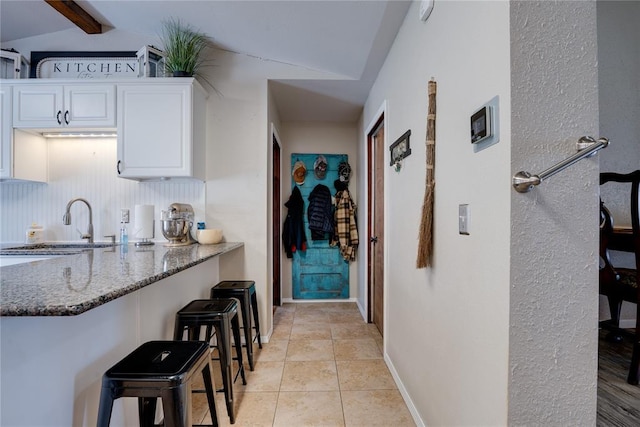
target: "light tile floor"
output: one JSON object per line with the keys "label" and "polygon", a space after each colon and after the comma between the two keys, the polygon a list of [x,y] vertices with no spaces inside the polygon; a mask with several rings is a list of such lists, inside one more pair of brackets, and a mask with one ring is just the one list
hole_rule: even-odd
{"label": "light tile floor", "polygon": [[[274,316],[274,330],[269,343],[263,343],[263,350],[254,343],[255,370],[251,372],[245,359],[247,385],[243,386],[239,377],[234,386],[236,417],[235,426],[282,426],[291,427],[314,426],[416,426],[382,357],[382,337],[375,326],[364,322],[355,303],[337,303],[308,303],[286,304],[278,308]],[[205,395],[194,394],[194,422],[210,424]],[[218,417],[221,426],[229,426],[230,422],[226,409],[223,393],[216,393]],[[214,379],[218,388],[221,383],[218,365],[214,369]]]}

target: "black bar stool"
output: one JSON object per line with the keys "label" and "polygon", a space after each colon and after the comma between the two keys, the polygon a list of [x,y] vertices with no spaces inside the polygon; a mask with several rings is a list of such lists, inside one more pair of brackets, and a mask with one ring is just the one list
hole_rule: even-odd
{"label": "black bar stool", "polygon": [[[239,374],[242,378],[243,384],[246,384],[241,347],[239,321],[237,311],[237,301],[233,299],[205,299],[192,301],[176,313],[174,333],[174,339],[178,341],[182,340],[186,329],[189,340],[200,340],[201,326],[206,326],[206,341],[209,342],[213,336],[211,327],[215,328],[216,346],[218,350],[227,410],[231,424],[235,423],[235,415],[233,391],[233,383]],[[232,362],[231,333],[233,333],[239,368],[234,379],[232,373]]]}
{"label": "black bar stool", "polygon": [[[244,332],[247,354],[247,358],[249,362],[250,370],[254,371],[253,347],[252,343],[257,339],[259,347],[262,350],[259,321],[257,298],[256,294],[254,281],[221,281],[211,289],[211,298],[235,298],[239,300],[242,315]],[[252,337],[252,329],[256,330],[256,338]],[[251,311],[253,314],[253,318],[255,325],[252,327]]]}
{"label": "black bar stool", "polygon": [[164,414],[164,426],[169,427],[182,427],[191,426],[192,393],[192,384],[197,374],[202,373],[213,426],[217,427],[218,423],[210,361],[211,357],[208,343],[193,341],[178,342],[174,341],[151,341],[143,344],[111,368],[103,375],[97,423],[97,427],[106,427],[110,424],[113,402],[120,397],[138,397],[138,402],[140,426],[154,426],[157,398],[162,398]]}

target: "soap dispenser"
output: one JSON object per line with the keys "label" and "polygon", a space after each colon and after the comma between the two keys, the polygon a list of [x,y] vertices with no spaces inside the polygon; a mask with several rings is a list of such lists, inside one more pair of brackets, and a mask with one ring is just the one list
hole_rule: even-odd
{"label": "soap dispenser", "polygon": [[129,223],[129,210],[127,209],[121,209],[121,215],[120,238],[120,242],[123,246],[128,244],[128,236],[127,223]]}

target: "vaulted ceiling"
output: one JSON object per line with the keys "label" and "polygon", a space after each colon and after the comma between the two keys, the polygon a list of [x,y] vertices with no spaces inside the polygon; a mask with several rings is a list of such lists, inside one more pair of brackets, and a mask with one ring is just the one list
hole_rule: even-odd
{"label": "vaulted ceiling", "polygon": [[[335,74],[337,80],[325,81],[281,81],[274,85],[274,92],[283,120],[306,120],[355,121],[410,5],[410,1],[398,0],[294,0],[284,1],[262,0],[254,1],[204,0],[192,1],[118,0],[77,0],[77,4],[103,25],[103,33],[113,28],[156,37],[161,31],[161,22],[168,17],[175,17],[205,32],[219,48]],[[1,0],[0,5],[0,41],[5,48],[13,40],[75,28],[74,24],[42,0]]]}

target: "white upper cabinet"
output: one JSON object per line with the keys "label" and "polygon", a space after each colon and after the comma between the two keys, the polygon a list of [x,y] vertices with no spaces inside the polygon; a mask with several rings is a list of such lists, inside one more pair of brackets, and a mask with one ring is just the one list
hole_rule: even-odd
{"label": "white upper cabinet", "polygon": [[206,129],[206,92],[194,78],[164,78],[162,79],[150,79],[144,82],[119,83],[117,91],[117,170],[120,177],[139,180],[169,178],[194,178],[204,181],[206,177],[205,139]]}
{"label": "white upper cabinet", "polygon": [[115,84],[98,84],[87,82],[82,84],[72,85],[28,83],[21,83],[14,86],[13,109],[13,128],[46,129],[75,128],[75,129],[88,128],[112,129],[116,127],[115,101]]}
{"label": "white upper cabinet", "polygon": [[17,180],[43,182],[47,182],[47,147],[45,139],[41,135],[27,133],[19,130],[14,130],[12,126],[12,97],[11,86],[1,85],[0,90],[0,181],[13,181]]}

